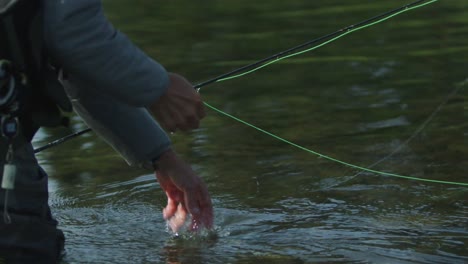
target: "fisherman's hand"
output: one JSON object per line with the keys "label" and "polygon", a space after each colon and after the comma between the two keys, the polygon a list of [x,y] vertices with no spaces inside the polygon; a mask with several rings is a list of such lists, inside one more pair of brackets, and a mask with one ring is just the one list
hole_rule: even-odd
{"label": "fisherman's hand", "polygon": [[160,185],[167,195],[168,201],[166,208],[163,209],[163,217],[168,221],[169,225],[173,232],[177,232],[185,223],[187,215],[191,215],[191,222],[188,228],[192,231],[196,231],[204,228],[211,229],[213,224],[213,211],[211,199],[206,187],[201,178],[196,175],[189,165],[180,159],[171,149],[162,155],[155,163],[155,172]]}
{"label": "fisherman's hand", "polygon": [[183,76],[173,73],[169,73],[169,86],[165,94],[161,96],[158,100],[149,107],[150,110],[165,130],[169,132],[175,132],[179,129],[183,131],[187,131],[193,129],[198,128],[200,120],[206,115],[205,112],[201,97],[194,88]]}

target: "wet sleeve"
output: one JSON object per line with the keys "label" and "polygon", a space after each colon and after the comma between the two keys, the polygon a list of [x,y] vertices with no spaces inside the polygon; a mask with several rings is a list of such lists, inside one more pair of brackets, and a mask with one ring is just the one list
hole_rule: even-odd
{"label": "wet sleeve", "polygon": [[148,106],[158,98],[166,91],[169,81],[167,72],[161,65],[152,59],[137,47],[121,32],[115,29],[104,16],[101,0],[46,0],[44,4],[44,33],[45,45],[52,60],[63,69],[66,74],[92,84],[92,87],[82,87],[82,89],[99,89],[104,94],[111,96],[124,103],[139,107]]}

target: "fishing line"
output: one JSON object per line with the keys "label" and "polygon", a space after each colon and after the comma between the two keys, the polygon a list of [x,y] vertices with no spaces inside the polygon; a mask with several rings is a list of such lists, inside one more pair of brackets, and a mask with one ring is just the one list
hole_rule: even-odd
{"label": "fishing line", "polygon": [[[195,86],[195,89],[200,90],[202,86],[209,84],[233,79],[241,77],[254,72],[260,69],[282,60],[308,52],[317,49],[356,31],[378,24],[405,12],[431,4],[439,0],[433,0],[426,2],[426,0],[420,0],[409,4],[355,24],[326,35],[305,43],[281,52],[240,68],[201,83]],[[319,44],[301,51],[296,51],[315,44],[317,43],[321,43]]]}
{"label": "fishing line", "polygon": [[[424,129],[434,118],[442,109],[448,102],[452,97],[456,95],[463,86],[468,83],[468,79],[456,85],[456,86],[449,94],[438,106],[429,116],[418,128],[412,135],[397,147],[393,151],[377,161],[366,167],[367,168],[372,168],[383,162],[397,153],[405,146],[409,144],[420,132],[424,130]],[[327,187],[327,189],[335,187],[349,181],[362,174],[365,171],[361,171],[342,182]]]}
{"label": "fishing line", "polygon": [[[336,32],[296,47],[281,53],[271,56],[256,63],[240,68],[243,70],[236,70],[203,83],[197,87],[199,91],[202,85],[214,82],[220,82],[241,77],[254,72],[260,69],[284,59],[299,55],[319,48],[343,37],[354,32],[380,23],[405,12],[431,4],[439,0],[426,1],[418,1],[413,3],[367,20],[340,30]],[[205,102],[205,106],[223,115],[276,139],[292,146],[322,158],[362,171],[369,172],[381,175],[400,178],[417,181],[464,186],[468,186],[468,183],[428,179],[424,178],[403,175],[375,170],[371,168],[384,161],[396,153],[405,145],[415,138],[417,134],[423,130],[426,126],[442,108],[452,96],[458,92],[462,85],[453,90],[449,95],[423,123],[407,140],[385,157],[369,166],[370,167],[364,167],[352,164],[317,152],[294,143],[270,132],[260,128],[250,123],[223,111]],[[322,43],[307,49],[289,54],[288,53],[328,38],[331,38]]]}
{"label": "fishing line", "polygon": [[[378,24],[405,12],[431,4],[439,0],[432,0],[427,2],[424,0],[420,0],[364,21],[311,41],[276,54],[259,61],[219,76],[194,86],[197,91],[202,87],[212,83],[225,81],[244,76],[279,61],[317,49],[356,31]],[[402,175],[394,173],[380,171],[356,165],[331,157],[301,146],[279,136],[258,127],[250,123],[225,112],[205,102],[204,103],[205,106],[223,115],[276,139],[292,146],[322,158],[359,170],[386,176],[394,177],[417,181],[464,186],[468,186],[468,183],[438,180]],[[89,128],[53,142],[34,151],[36,153],[48,148],[85,133],[92,130]],[[442,104],[431,115],[415,133],[404,143],[406,144],[418,133],[422,130],[425,126],[442,107]],[[322,43],[300,51],[296,51],[319,42]],[[386,157],[387,158],[400,150],[399,147]],[[370,165],[374,166],[383,161],[382,160]]]}
{"label": "fishing line", "polygon": [[401,150],[403,146],[408,145],[410,141],[412,141],[432,120],[442,109],[445,104],[449,101],[449,99],[456,95],[466,82],[466,81],[460,85],[456,85],[456,86],[449,94],[438,106],[431,114],[418,128],[409,138],[402,143],[389,154],[385,157],[376,162],[366,168],[370,168],[375,166],[389,158]]}
{"label": "fishing line", "polygon": [[[344,36],[361,29],[377,24],[402,13],[408,11],[436,2],[437,0],[433,0],[426,2],[426,0],[420,0],[401,7],[376,16],[358,23],[339,30],[324,36],[315,39],[297,46],[273,55],[253,63],[234,70],[193,86],[199,92],[201,87],[214,83],[228,80],[240,77],[279,61],[290,57],[299,55],[306,52],[319,48]],[[38,148],[33,150],[35,154],[45,150],[74,138],[91,131],[91,128],[87,128],[77,132],[68,136],[56,140]],[[296,52],[296,51],[320,42],[324,42],[323,43],[302,51]]]}
{"label": "fishing line", "polygon": [[297,148],[320,157],[331,161],[337,163],[356,169],[381,175],[394,177],[401,178],[409,180],[421,181],[426,182],[446,184],[462,186],[468,186],[468,183],[437,180],[423,178],[403,175],[392,173],[380,171],[356,165],[334,158],[320,153],[297,144],[290,141],[272,133],[241,119],[223,111],[205,102],[204,101],[205,106],[217,112],[234,120],[252,128],[271,137]]}

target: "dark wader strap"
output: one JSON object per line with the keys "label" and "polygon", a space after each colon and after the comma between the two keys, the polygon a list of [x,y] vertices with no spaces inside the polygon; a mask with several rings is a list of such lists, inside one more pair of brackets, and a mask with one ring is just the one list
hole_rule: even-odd
{"label": "dark wader strap", "polygon": [[11,14],[9,14],[2,18],[2,23],[4,26],[4,30],[5,32],[8,36],[7,40],[7,44],[9,49],[9,53],[11,57],[11,62],[18,68],[22,70],[26,69],[25,65],[25,61],[23,53],[21,50],[21,48],[19,40],[18,35],[15,28],[13,18]]}
{"label": "dark wader strap", "polygon": [[14,190],[16,174],[16,165],[14,162],[14,139],[18,134],[19,125],[18,116],[19,105],[17,101],[18,87],[24,84],[19,84],[16,71],[23,72],[26,70],[25,59],[14,22],[13,12],[5,15],[1,18],[1,23],[3,30],[6,44],[8,48],[9,62],[2,61],[2,67],[5,67],[4,72],[4,78],[10,81],[1,89],[6,89],[6,86],[11,87],[9,95],[12,99],[1,100],[6,105],[1,107],[0,131],[3,138],[7,140],[8,144],[8,149],[5,158],[5,162],[3,166],[1,188],[5,190],[3,210],[3,220],[5,224],[11,224],[11,219],[8,211],[9,203],[9,194]]}
{"label": "dark wader strap", "polygon": [[[16,82],[20,85],[17,90],[18,112],[13,114],[5,112],[1,115],[20,120],[18,136],[12,138],[0,136],[0,148],[2,152],[0,156],[3,160],[0,166],[4,164],[7,172],[2,172],[2,185],[0,203],[2,210],[4,203],[9,209],[6,214],[0,209],[0,264],[3,259],[7,263],[58,263],[64,244],[64,235],[57,227],[57,222],[52,218],[47,202],[48,198],[47,187],[47,175],[40,168],[35,158],[30,141],[40,124],[32,117],[40,112],[46,115],[54,115],[54,112],[48,112],[47,109],[57,109],[55,104],[44,93],[43,63],[44,64],[42,40],[42,12],[38,11],[43,1],[37,0],[20,0],[6,13],[0,15],[0,58],[10,61],[14,68],[17,80],[22,80],[20,76],[25,76],[25,82]],[[9,129],[13,123],[9,121],[1,130],[4,134],[8,134]],[[12,195],[3,198],[3,194],[8,192]],[[5,152],[9,152],[8,157],[4,156]],[[7,206],[9,197],[11,206]],[[16,165],[16,181],[14,178]],[[4,223],[4,218],[9,220]]]}
{"label": "dark wader strap", "polygon": [[[32,47],[39,44],[42,51],[42,37],[38,36],[39,41],[31,42],[30,32],[32,25],[37,32],[36,26],[40,30],[42,22],[36,19],[39,15],[39,6],[41,1],[19,1],[15,3],[6,14],[0,16],[1,22],[0,34],[3,41],[0,45],[2,51],[0,51],[0,59],[8,61],[11,65],[10,74],[12,74],[15,82],[15,99],[18,103],[18,108],[13,115],[21,120],[25,120],[19,128],[23,130],[23,134],[27,135],[31,138],[38,128],[30,125],[32,108],[30,103],[34,101],[32,98],[32,90],[31,83],[36,81],[40,78],[39,72],[41,60],[40,51],[36,56]],[[39,31],[38,34],[43,34]]]}

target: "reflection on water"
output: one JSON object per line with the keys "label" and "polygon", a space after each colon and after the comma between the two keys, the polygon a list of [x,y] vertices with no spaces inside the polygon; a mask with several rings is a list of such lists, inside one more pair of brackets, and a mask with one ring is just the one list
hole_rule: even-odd
{"label": "reflection on water", "polygon": [[[50,174],[51,205],[67,237],[67,256],[64,263],[409,263],[468,263],[468,212],[467,189],[463,187],[418,182],[361,172],[299,150],[210,111],[201,128],[193,133],[173,136],[174,147],[206,181],[213,197],[216,217],[216,235],[174,237],[167,229],[160,212],[166,201],[151,172],[128,167],[104,142],[91,133],[39,154],[38,159]],[[394,173],[441,180],[467,182],[468,154],[468,110],[466,85],[438,109],[449,93],[467,78],[465,53],[467,49],[468,18],[464,15],[465,1],[453,0],[437,3],[351,35],[311,53],[283,61],[251,75],[206,87],[200,92],[207,102],[300,145],[348,162]],[[148,52],[166,65],[169,70],[182,72],[195,82],[204,80],[406,3],[402,1],[372,2],[334,0],[323,3],[302,0],[258,2],[252,1],[205,1],[201,3],[190,1],[114,1],[104,1],[109,18]],[[69,133],[66,129],[40,130],[34,141],[37,146]],[[73,130],[83,129],[83,125],[76,116],[73,121]]]}

